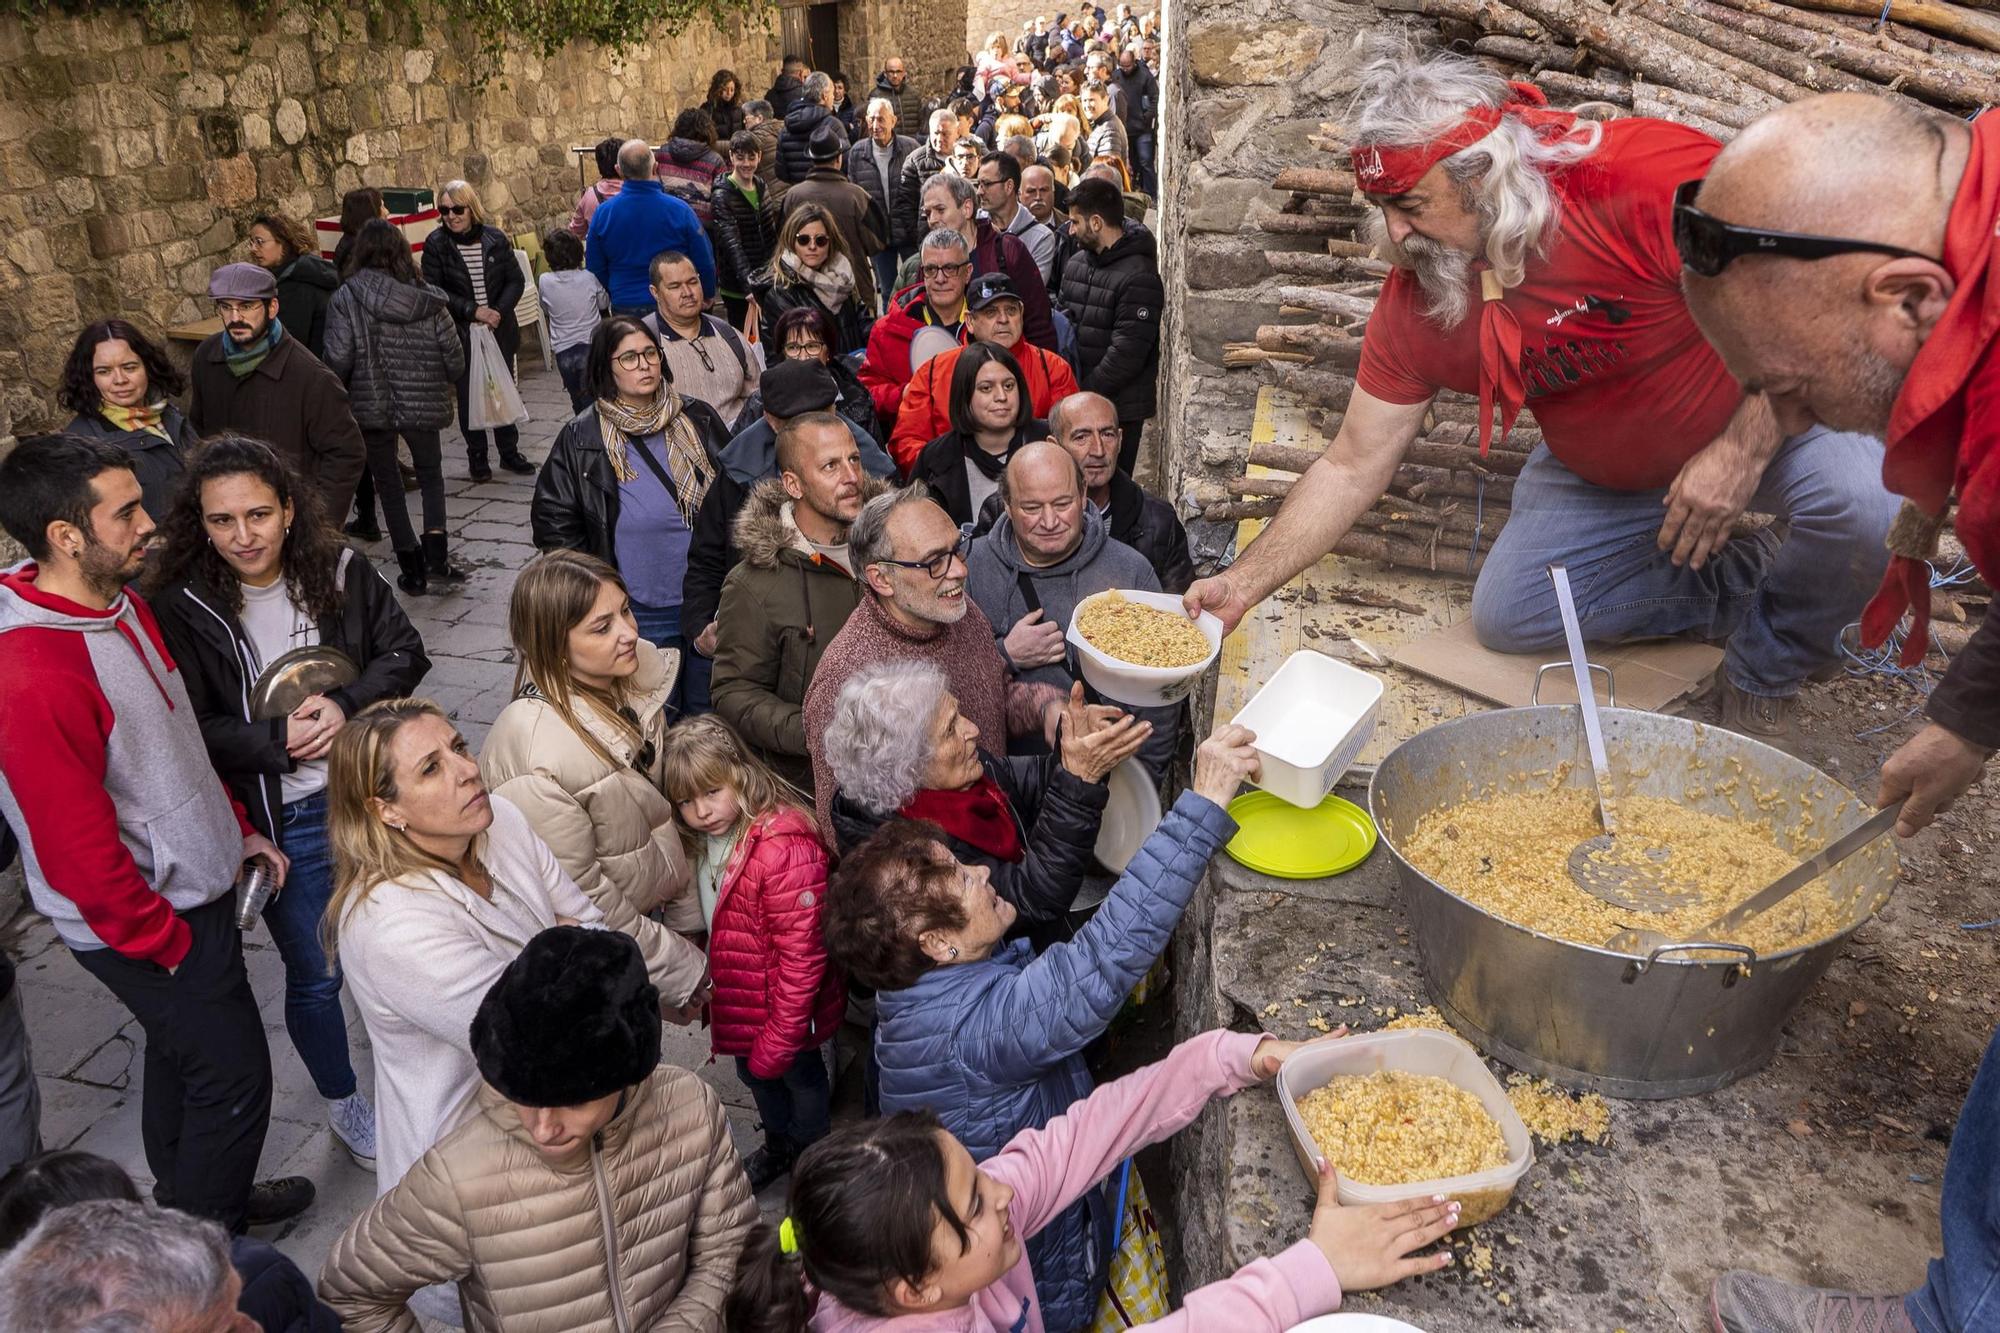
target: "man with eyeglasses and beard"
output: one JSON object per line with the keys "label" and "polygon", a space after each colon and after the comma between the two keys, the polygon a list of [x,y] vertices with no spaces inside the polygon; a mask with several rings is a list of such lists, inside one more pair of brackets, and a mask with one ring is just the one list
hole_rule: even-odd
{"label": "man with eyeglasses and beard", "polygon": [[812,763],[819,826],[829,845],[835,845],[828,809],[837,784],[827,768],[821,743],[843,683],[862,666],[889,660],[924,660],[944,671],[962,713],[988,738],[1040,735],[1052,746],[1066,696],[1062,690],[1013,678],[1000,656],[990,622],[966,594],[966,557],[972,543],[919,483],[869,499],[847,530],[848,566],[865,586],[865,595],[820,659],[804,701],[805,738]]}
{"label": "man with eyeglasses and beard", "polygon": [[[1864,435],[1781,424],[1762,394],[1745,395],[1695,325],[1682,294],[1671,220],[1675,188],[1704,174],[1720,145],[1685,126],[1637,117],[1595,124],[1547,107],[1538,89],[1505,81],[1463,56],[1416,54],[1397,42],[1366,60],[1351,130],[1356,183],[1380,209],[1373,225],[1397,265],[1368,324],[1355,388],[1334,442],[1292,490],[1276,519],[1226,573],[1195,583],[1185,597],[1190,613],[1206,606],[1232,628],[1250,607],[1330,549],[1381,496],[1442,388],[1479,395],[1481,448],[1529,405],[1544,438],[1518,467],[1510,521],[1491,545],[1472,600],[1472,624],[1485,647],[1511,653],[1546,651],[1564,640],[1546,565],[1569,565],[1585,638],[1603,643],[1685,635],[1727,643],[1713,702],[1720,725],[1780,744],[1793,737],[1793,699],[1809,677],[1838,660],[1841,629],[1854,620],[1883,573],[1882,541],[1896,510],[1875,481],[1881,445]],[[1777,517],[1777,524],[1736,536],[1734,522],[1749,509]]]}

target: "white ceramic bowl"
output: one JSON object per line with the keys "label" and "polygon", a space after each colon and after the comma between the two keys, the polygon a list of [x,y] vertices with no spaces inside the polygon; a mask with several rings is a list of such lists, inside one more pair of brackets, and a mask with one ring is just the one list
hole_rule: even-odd
{"label": "white ceramic bowl", "polygon": [[1079,631],[1076,623],[1084,608],[1100,598],[1114,595],[1177,615],[1185,615],[1180,595],[1134,590],[1108,590],[1083,599],[1077,605],[1068,629],[1067,641],[1077,649],[1083,679],[1103,697],[1132,707],[1157,707],[1177,703],[1186,698],[1218,654],[1223,634],[1221,621],[1205,610],[1194,623],[1209,642],[1209,652],[1200,662],[1183,667],[1159,668],[1135,665],[1107,655],[1090,643]]}

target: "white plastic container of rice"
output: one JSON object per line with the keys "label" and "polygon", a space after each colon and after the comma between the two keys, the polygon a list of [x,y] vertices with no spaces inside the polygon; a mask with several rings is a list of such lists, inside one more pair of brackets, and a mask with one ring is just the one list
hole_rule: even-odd
{"label": "white plastic container of rice", "polygon": [[1295,806],[1308,809],[1318,806],[1359,754],[1374,732],[1384,688],[1380,678],[1311,649],[1293,652],[1232,720],[1254,732],[1261,765],[1255,785]]}
{"label": "white plastic container of rice", "polygon": [[1115,596],[1185,618],[1185,613],[1180,595],[1136,590],[1107,590],[1082,599],[1077,605],[1065,638],[1076,648],[1084,681],[1105,698],[1129,706],[1155,707],[1177,703],[1188,696],[1219,652],[1223,632],[1220,620],[1205,610],[1194,623],[1209,643],[1208,653],[1200,662],[1181,667],[1163,668],[1140,666],[1110,656],[1091,643],[1078,629],[1078,622],[1085,609],[1101,599]]}
{"label": "white plastic container of rice", "polygon": [[1283,1063],[1275,1083],[1301,1167],[1316,1190],[1321,1154],[1298,1107],[1300,1100],[1340,1076],[1363,1076],[1387,1069],[1440,1077],[1475,1095],[1497,1124],[1509,1154],[1506,1164],[1488,1171],[1390,1186],[1362,1184],[1341,1176],[1337,1192],[1341,1204],[1370,1205],[1438,1195],[1457,1199],[1461,1204],[1460,1229],[1484,1221],[1503,1209],[1535,1159],[1529,1132],[1477,1050],[1453,1034],[1426,1027],[1372,1032],[1302,1047]]}

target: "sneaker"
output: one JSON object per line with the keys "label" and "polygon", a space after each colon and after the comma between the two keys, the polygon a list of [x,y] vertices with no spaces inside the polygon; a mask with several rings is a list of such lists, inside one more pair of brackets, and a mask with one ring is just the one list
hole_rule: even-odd
{"label": "sneaker", "polygon": [[1796,727],[1793,715],[1795,698],[1752,694],[1742,690],[1725,676],[1719,676],[1716,684],[1717,722],[1723,728],[1782,747],[1797,738]]}
{"label": "sneaker", "polygon": [[795,1158],[789,1146],[767,1140],[766,1144],[755,1150],[744,1159],[743,1165],[754,1193],[760,1192],[770,1185],[786,1177],[791,1171]]}
{"label": "sneaker", "polygon": [[246,1208],[245,1222],[246,1226],[266,1226],[286,1221],[301,1214],[313,1203],[316,1193],[313,1182],[306,1177],[292,1176],[256,1182],[253,1186]]}
{"label": "sneaker", "polygon": [[347,1098],[328,1102],[328,1118],[333,1131],[358,1166],[371,1171],[376,1168],[376,1126],[374,1109],[364,1094],[358,1090]]}
{"label": "sneaker", "polygon": [[1804,1286],[1749,1272],[1731,1271],[1716,1279],[1711,1290],[1711,1315],[1716,1333],[1917,1333],[1900,1296],[1870,1295]]}

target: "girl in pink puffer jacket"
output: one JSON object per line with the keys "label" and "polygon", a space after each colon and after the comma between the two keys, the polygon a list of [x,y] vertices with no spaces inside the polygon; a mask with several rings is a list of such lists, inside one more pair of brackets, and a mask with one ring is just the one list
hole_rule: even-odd
{"label": "girl in pink puffer jacket", "polygon": [[791,800],[791,790],[713,713],[677,722],[664,737],[663,786],[674,806],[707,928],[712,994],[709,1004],[713,1055],[732,1056],[763,1122],[766,1143],[744,1160],[754,1191],[788,1173],[796,1154],[830,1130],[831,1081],[822,1049],[835,1033],[847,1006],[843,978],[829,965],[820,925],[829,861],[810,811]]}

